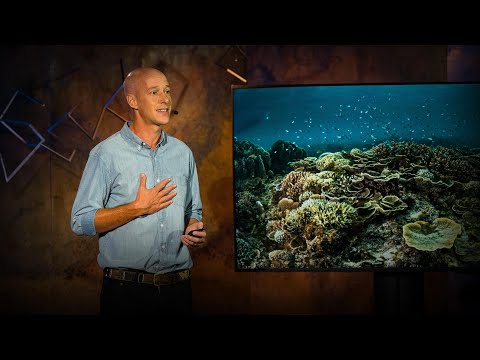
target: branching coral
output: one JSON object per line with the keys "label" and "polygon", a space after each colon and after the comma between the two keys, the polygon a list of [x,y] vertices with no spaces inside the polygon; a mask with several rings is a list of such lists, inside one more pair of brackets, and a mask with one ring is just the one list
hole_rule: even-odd
{"label": "branching coral", "polygon": [[317,160],[316,166],[319,171],[323,171],[327,170],[337,172],[343,172],[343,167],[349,165],[349,160],[344,158],[340,152],[334,153],[329,153],[325,155]]}
{"label": "branching coral", "polygon": [[284,179],[282,180],[280,185],[283,196],[287,198],[291,199],[295,201],[298,201],[300,194],[303,192],[304,182],[306,178],[309,173],[301,171],[292,171],[286,175]]}
{"label": "branching coral", "polygon": [[286,222],[287,226],[293,231],[297,231],[302,229],[309,223],[325,228],[333,228],[337,229],[346,227],[351,224],[357,215],[356,209],[347,203],[311,198],[302,203],[300,207],[291,211],[287,217]]}

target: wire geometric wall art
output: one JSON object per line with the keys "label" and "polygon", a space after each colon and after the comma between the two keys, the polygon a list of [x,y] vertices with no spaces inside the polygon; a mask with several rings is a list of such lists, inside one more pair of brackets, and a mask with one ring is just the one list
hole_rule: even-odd
{"label": "wire geometric wall art", "polygon": [[2,154],[0,152],[0,160],[5,178],[6,182],[8,183],[34,154],[43,144],[45,140],[42,136],[30,123],[12,120],[0,120],[0,123],[5,126],[8,130],[25,144],[28,145],[28,142],[19,134],[14,130],[12,128],[9,124],[16,124],[21,125],[28,126],[40,140],[34,147],[33,149],[21,162],[10,174],[7,174],[7,170],[5,164]]}
{"label": "wire geometric wall art", "polygon": [[80,105],[78,104],[77,103],[67,114],[68,118],[85,134],[88,135],[86,136],[92,140],[94,139],[93,136],[91,136],[85,128],[81,126],[78,122],[73,116],[72,114],[75,109]]}
{"label": "wire geometric wall art", "polygon": [[98,129],[103,119],[105,112],[105,110],[107,110],[117,117],[124,121],[124,122],[128,122],[128,120],[123,117],[108,106],[111,104],[111,103],[122,89],[123,87],[123,82],[117,89],[107,102],[105,103],[103,107],[98,121],[97,122],[92,138],[92,141],[96,137]]}
{"label": "wire geometric wall art", "polygon": [[[32,130],[35,135],[41,140],[37,143],[33,144],[33,148],[28,154],[12,172],[8,175],[3,153],[0,152],[0,162],[2,167],[6,182],[9,182],[38,150],[42,147],[66,161],[70,163],[76,152],[76,148],[68,155],[64,155],[54,149],[46,144],[46,138],[40,134],[38,130],[29,122],[9,119],[3,119],[15,99],[18,95],[22,95],[31,102],[45,107],[44,103],[26,94],[20,90],[16,90],[0,116],[0,122],[4,127],[24,144],[29,147],[32,146],[19,132],[14,130],[13,125],[18,126],[25,126]],[[111,103],[123,87],[123,82],[104,105],[92,136],[88,132],[85,128],[80,125],[73,115],[73,111],[79,106],[76,105],[54,122],[47,130],[47,134],[58,140],[59,136],[54,133],[54,129],[60,125],[66,119],[70,119],[76,127],[77,127],[92,140],[95,139],[106,110],[125,122],[129,121],[109,107]]]}
{"label": "wire geometric wall art", "polygon": [[239,45],[231,45],[223,55],[216,61],[216,65],[220,66],[230,74],[240,80],[244,83],[247,83],[247,79],[245,79],[244,75],[246,67],[246,55]]}
{"label": "wire geometric wall art", "polygon": [[75,126],[79,128],[89,139],[94,140],[97,134],[99,128],[104,116],[106,110],[107,110],[117,117],[125,122],[129,121],[123,117],[115,111],[109,107],[109,106],[123,87],[123,82],[120,86],[114,93],[107,101],[102,108],[102,110],[94,130],[93,135],[90,135],[88,131],[82,126],[80,124],[76,118],[74,117],[73,113],[80,104],[74,106],[65,114],[62,117],[49,127],[48,132],[54,136],[53,129],[56,127],[64,120],[67,118],[71,120]]}
{"label": "wire geometric wall art", "polygon": [[[14,170],[8,175],[4,157],[0,151],[0,160],[5,178],[6,182],[9,182],[36,152],[42,147],[70,163],[76,152],[74,148],[69,156],[65,156],[46,144],[46,138],[40,134],[40,133],[30,122],[10,119],[3,119],[15,99],[18,95],[22,95],[31,102],[45,107],[45,104],[39,100],[32,97],[20,90],[16,90],[0,116],[0,121],[4,127],[24,144],[28,147],[33,147],[33,148]],[[17,131],[12,126],[23,126],[28,128],[41,140],[37,143],[31,144]],[[64,114],[61,118],[54,123],[54,125],[50,126],[47,132],[51,135],[58,138],[51,130],[59,124],[68,114]]]}
{"label": "wire geometric wall art", "polygon": [[[57,139],[59,139],[59,138],[53,131],[53,129],[59,125],[64,119],[68,117],[68,112],[62,115],[58,120],[47,129],[47,133],[53,137]],[[76,153],[76,149],[73,149],[71,153],[68,157],[63,155],[44,144],[43,147],[60,157],[70,163]]]}
{"label": "wire geometric wall art", "polygon": [[[0,151],[0,161],[5,178],[7,184],[28,161],[34,154],[42,145],[44,143],[45,139],[35,128],[33,125],[28,122],[22,121],[10,120],[4,119],[6,120],[0,120],[0,123],[5,127],[16,137],[23,143],[28,146],[28,141],[10,126],[15,124],[16,125],[25,126],[31,129],[36,136],[40,139],[39,141],[28,154],[13,171],[8,175],[7,172],[6,165],[3,156]],[[16,90],[4,110],[0,115],[0,119],[2,119],[13,102],[17,96],[19,94],[23,95],[28,100],[36,104],[43,106],[46,105],[40,101],[25,94],[20,90]]]}

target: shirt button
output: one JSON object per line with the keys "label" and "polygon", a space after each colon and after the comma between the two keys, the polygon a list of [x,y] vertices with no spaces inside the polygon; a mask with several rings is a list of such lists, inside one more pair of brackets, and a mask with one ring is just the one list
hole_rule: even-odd
{"label": "shirt button", "polygon": [[159,183],[160,181],[160,179],[157,179],[156,182]]}
{"label": "shirt button", "polygon": [[162,227],[165,225],[161,224],[159,225]]}
{"label": "shirt button", "polygon": [[165,249],[165,245],[162,245],[162,249]]}

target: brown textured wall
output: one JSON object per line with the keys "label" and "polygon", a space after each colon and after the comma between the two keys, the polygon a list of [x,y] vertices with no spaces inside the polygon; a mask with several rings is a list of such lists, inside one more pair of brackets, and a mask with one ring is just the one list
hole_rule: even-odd
{"label": "brown textured wall", "polygon": [[[18,101],[18,114],[13,111],[5,115],[23,116],[44,134],[49,126],[75,106],[72,116],[92,135],[105,104],[120,85],[123,75],[136,66],[157,66],[165,70],[172,83],[178,115],[173,117],[166,130],[188,143],[196,156],[210,246],[194,253],[194,311],[198,314],[371,314],[374,306],[372,274],[360,272],[290,273],[238,273],[234,271],[231,84],[243,84],[215,63],[229,47],[224,45],[110,46],[12,46],[1,49],[1,75],[0,104],[2,111],[16,89],[21,88],[47,105],[22,115],[22,108],[33,106]],[[96,261],[98,247],[96,237],[78,237],[71,232],[69,225],[71,206],[89,150],[97,143],[121,127],[124,122],[110,111],[105,111],[96,138],[92,139],[70,120],[65,120],[54,130],[60,140],[48,137],[48,145],[65,155],[77,151],[69,162],[42,147],[8,184],[2,177],[0,188],[1,204],[0,299],[0,314],[97,314],[101,273]],[[246,46],[248,85],[360,82],[389,82],[446,81],[446,46],[257,46]],[[444,311],[447,303],[436,300],[438,293],[444,294],[447,274],[427,274],[426,299],[434,314]],[[12,145],[11,132],[0,129],[1,154],[5,156],[14,148],[20,149],[19,143]],[[119,95],[107,106],[121,116],[127,117],[125,102]]]}
{"label": "brown textured wall", "polygon": [[[137,66],[154,66],[164,70],[171,82],[174,99],[174,107],[180,114],[173,116],[166,130],[186,142],[192,149],[197,161],[206,222],[211,246],[193,255],[198,271],[195,275],[194,286],[198,301],[217,292],[216,298],[227,297],[218,292],[226,286],[216,287],[206,293],[201,276],[210,279],[220,275],[223,282],[231,282],[223,275],[233,261],[232,220],[231,98],[230,85],[238,81],[215,63],[229,46],[198,45],[184,46],[83,46],[77,46],[14,46],[2,48],[1,92],[2,112],[17,89],[23,89],[25,93],[44,102],[45,108],[29,102],[26,97],[18,95],[3,118],[28,121],[43,135],[47,134],[47,128],[69,111],[87,134],[68,117],[52,131],[59,137],[46,136],[48,147],[68,158],[75,151],[71,161],[67,161],[44,147],[40,148],[10,181],[6,182],[2,173],[1,191],[1,229],[2,245],[0,255],[1,306],[0,312],[6,314],[97,314],[101,272],[96,262],[98,242],[96,237],[78,237],[69,229],[70,211],[88,154],[95,144],[121,128],[124,122],[120,117],[128,118],[127,108],[121,93],[107,104],[121,84],[124,75]],[[3,125],[1,132],[1,152],[9,166],[6,172],[11,173],[23,158],[16,154],[25,148]],[[244,291],[232,283],[231,293]],[[98,123],[97,137],[91,139]],[[202,266],[201,257],[209,260]],[[106,104],[108,109],[101,115]]]}

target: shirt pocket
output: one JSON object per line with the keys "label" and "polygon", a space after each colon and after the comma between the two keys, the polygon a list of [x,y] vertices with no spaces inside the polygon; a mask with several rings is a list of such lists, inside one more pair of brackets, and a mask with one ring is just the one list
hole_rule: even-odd
{"label": "shirt pocket", "polygon": [[173,205],[178,206],[185,208],[186,206],[186,202],[188,190],[188,184],[187,177],[182,175],[171,176],[172,181],[170,183],[174,183],[178,186],[173,190],[177,193],[173,198]]}

